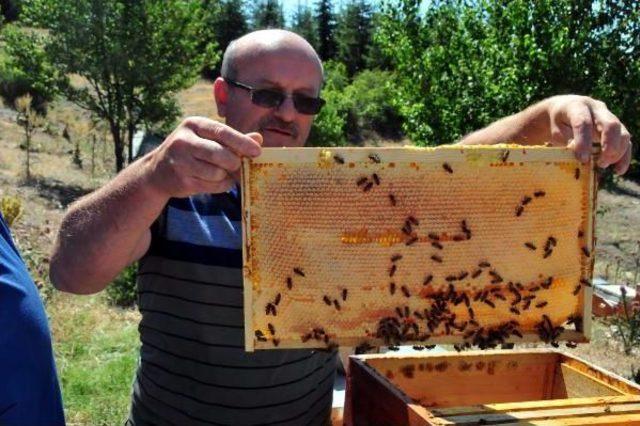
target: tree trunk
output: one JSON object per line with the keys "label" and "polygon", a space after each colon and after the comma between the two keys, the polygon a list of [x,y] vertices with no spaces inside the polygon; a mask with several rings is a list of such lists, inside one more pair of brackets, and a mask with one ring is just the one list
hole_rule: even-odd
{"label": "tree trunk", "polygon": [[118,125],[113,122],[110,127],[114,143],[114,151],[116,163],[116,173],[120,172],[124,167],[125,163],[124,154],[124,141]]}

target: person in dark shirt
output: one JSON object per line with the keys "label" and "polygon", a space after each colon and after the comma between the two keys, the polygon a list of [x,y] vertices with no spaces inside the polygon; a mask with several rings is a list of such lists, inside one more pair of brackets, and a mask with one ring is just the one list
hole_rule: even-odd
{"label": "person in dark shirt", "polygon": [[25,265],[12,240],[7,224],[0,212],[0,425],[7,426],[56,426],[65,424],[61,395],[56,372],[52,349],[50,332],[45,311],[37,289],[29,274]]}

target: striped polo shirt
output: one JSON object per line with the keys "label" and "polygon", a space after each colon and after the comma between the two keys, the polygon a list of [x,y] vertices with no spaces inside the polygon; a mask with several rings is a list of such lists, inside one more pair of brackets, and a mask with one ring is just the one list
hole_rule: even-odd
{"label": "striped polo shirt", "polygon": [[270,350],[248,353],[244,351],[241,205],[237,188],[227,193],[199,195],[183,199],[171,199],[164,211],[152,227],[152,240],[149,251],[140,261],[138,274],[139,308],[142,315],[139,331],[141,340],[140,361],[133,388],[132,405],[128,425],[233,425],[282,424],[286,425],[325,424],[329,420],[337,353],[302,350]]}

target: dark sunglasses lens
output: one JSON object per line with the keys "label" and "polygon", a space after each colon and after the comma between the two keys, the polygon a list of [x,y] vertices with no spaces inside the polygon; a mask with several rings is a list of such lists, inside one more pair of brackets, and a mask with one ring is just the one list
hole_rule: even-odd
{"label": "dark sunglasses lens", "polygon": [[293,98],[294,105],[297,111],[303,114],[312,115],[318,114],[325,103],[324,99],[318,98],[314,98],[302,95],[294,95]]}
{"label": "dark sunglasses lens", "polygon": [[252,101],[257,105],[264,107],[271,108],[278,107],[282,103],[286,96],[281,92],[265,89],[261,89],[259,90],[254,90],[252,94]]}

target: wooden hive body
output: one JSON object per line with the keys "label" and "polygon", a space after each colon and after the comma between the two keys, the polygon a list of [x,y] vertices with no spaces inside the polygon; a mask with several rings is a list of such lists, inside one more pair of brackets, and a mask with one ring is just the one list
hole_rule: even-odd
{"label": "wooden hive body", "polygon": [[350,357],[344,424],[355,426],[366,425],[485,425],[501,424],[560,425],[640,425],[640,387],[577,358],[561,352],[545,349],[541,350],[471,351],[458,354],[365,355]]}

